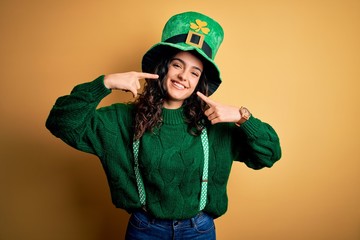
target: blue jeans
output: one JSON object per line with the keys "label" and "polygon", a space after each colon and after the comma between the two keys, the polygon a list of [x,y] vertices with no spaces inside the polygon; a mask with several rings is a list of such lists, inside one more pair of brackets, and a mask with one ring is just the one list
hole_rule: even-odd
{"label": "blue jeans", "polygon": [[215,227],[213,218],[205,213],[201,212],[193,218],[184,220],[167,220],[155,219],[151,217],[144,211],[140,211],[132,214],[129,220],[126,233],[125,240],[156,240],[154,239],[161,240],[178,240],[182,239],[183,240],[187,239],[196,240],[215,240],[216,238]]}

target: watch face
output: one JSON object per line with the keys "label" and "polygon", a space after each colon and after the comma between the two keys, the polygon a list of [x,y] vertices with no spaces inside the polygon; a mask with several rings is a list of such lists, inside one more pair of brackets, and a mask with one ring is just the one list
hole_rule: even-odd
{"label": "watch face", "polygon": [[251,114],[250,113],[248,109],[244,107],[241,107],[240,111],[243,118],[247,120],[249,119]]}

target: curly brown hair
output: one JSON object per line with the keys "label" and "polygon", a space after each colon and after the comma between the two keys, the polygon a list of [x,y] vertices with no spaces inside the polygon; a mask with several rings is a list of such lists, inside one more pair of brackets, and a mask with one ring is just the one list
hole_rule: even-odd
{"label": "curly brown hair", "polygon": [[[164,87],[164,83],[168,71],[168,67],[173,57],[179,51],[171,51],[166,54],[160,59],[153,72],[159,75],[159,79],[154,81],[153,79],[145,79],[144,91],[135,102],[135,130],[134,139],[140,139],[145,132],[148,131],[152,132],[162,124],[162,110],[165,99],[166,101],[167,95],[166,88]],[[185,100],[182,106],[185,119],[184,119],[188,126],[189,133],[197,137],[208,122],[208,121],[204,114],[207,105],[196,95],[197,90],[208,96],[208,82],[204,70],[194,91],[190,97]],[[193,54],[197,56],[201,59],[195,52]]]}

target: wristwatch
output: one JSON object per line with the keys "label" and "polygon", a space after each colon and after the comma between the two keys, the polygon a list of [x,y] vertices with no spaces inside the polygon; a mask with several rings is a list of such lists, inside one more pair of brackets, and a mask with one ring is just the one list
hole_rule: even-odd
{"label": "wristwatch", "polygon": [[239,121],[235,123],[238,127],[239,126],[249,119],[251,115],[250,111],[246,108],[242,106],[239,110],[240,114],[241,117]]}

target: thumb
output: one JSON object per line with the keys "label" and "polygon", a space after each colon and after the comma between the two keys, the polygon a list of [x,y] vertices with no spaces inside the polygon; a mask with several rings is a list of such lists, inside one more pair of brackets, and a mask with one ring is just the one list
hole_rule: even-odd
{"label": "thumb", "polygon": [[137,96],[137,90],[135,89],[136,90],[131,90],[132,93],[134,98],[138,97]]}
{"label": "thumb", "polygon": [[135,89],[131,89],[127,90],[122,90],[125,92],[131,92],[134,98],[137,96],[137,90]]}

